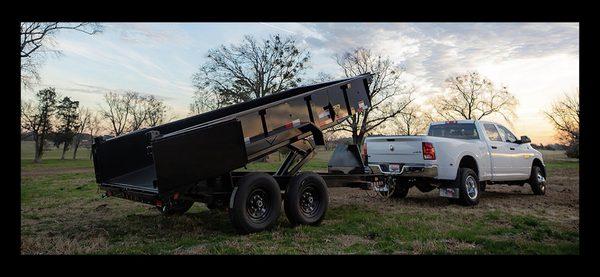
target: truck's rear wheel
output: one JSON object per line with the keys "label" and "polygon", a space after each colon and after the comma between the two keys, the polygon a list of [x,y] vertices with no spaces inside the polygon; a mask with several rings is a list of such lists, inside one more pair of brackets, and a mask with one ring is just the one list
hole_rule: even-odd
{"label": "truck's rear wheel", "polygon": [[159,207],[157,205],[157,208],[161,214],[165,215],[166,216],[177,215],[181,215],[188,211],[193,205],[195,201],[187,200],[171,200],[170,202],[166,203]]}
{"label": "truck's rear wheel", "polygon": [[530,177],[529,181],[528,181],[532,190],[535,195],[544,195],[546,190],[546,180],[542,170],[539,166],[534,165],[532,168]]}
{"label": "truck's rear wheel", "polygon": [[316,225],[320,224],[324,217],[328,206],[328,193],[326,183],[320,175],[309,172],[305,172],[292,177],[286,189],[284,204],[284,209],[287,217],[292,225]]}
{"label": "truck's rear wheel", "polygon": [[281,192],[278,184],[273,177],[265,173],[251,173],[242,178],[242,179],[232,195],[232,201],[229,213],[232,224],[237,231],[244,234],[248,233],[259,232],[274,226],[281,212]]}
{"label": "truck's rear wheel", "polygon": [[465,206],[473,206],[478,204],[480,194],[478,177],[476,173],[472,169],[468,168],[460,168],[456,180],[456,184],[459,189],[459,196],[458,203]]}

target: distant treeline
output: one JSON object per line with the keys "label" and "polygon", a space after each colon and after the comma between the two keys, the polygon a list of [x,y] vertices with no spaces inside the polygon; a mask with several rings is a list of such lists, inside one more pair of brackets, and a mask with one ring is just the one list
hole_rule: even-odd
{"label": "distant treeline", "polygon": [[540,143],[541,144],[537,144],[531,143],[531,145],[534,149],[541,150],[566,150],[568,147],[566,145],[560,144],[557,143],[544,145]]}

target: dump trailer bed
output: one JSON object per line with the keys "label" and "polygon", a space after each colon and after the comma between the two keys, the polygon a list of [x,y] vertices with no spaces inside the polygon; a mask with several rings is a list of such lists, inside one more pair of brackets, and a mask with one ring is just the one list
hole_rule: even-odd
{"label": "dump trailer bed", "polygon": [[314,153],[314,144],[324,145],[322,130],[335,126],[356,113],[369,108],[371,104],[369,85],[371,74],[364,74],[355,77],[300,87],[150,128],[140,130],[109,139],[95,138],[92,149],[96,180],[108,196],[115,196],[161,206],[179,199],[204,202],[211,206],[224,206],[227,201],[233,198],[240,179],[246,174],[234,171],[282,148],[290,149],[288,156],[277,172],[271,174],[273,180],[277,181],[281,189],[285,191],[288,182]]}

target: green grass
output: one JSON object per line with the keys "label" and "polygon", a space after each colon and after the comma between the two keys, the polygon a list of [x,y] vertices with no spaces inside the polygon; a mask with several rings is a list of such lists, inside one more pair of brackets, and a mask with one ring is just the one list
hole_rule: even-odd
{"label": "green grass", "polygon": [[[35,151],[35,145],[33,141],[21,141],[21,160],[33,160]],[[49,146],[44,152],[43,159],[60,159],[62,152],[62,148],[57,148],[53,146]],[[90,151],[92,151],[88,148],[83,147],[79,147],[77,154],[77,159],[89,159]],[[73,149],[69,149],[65,155],[65,159],[72,159],[73,155]]]}
{"label": "green grass", "polygon": [[567,168],[570,169],[579,169],[579,161],[553,161],[549,162],[546,162],[545,165],[547,169]]}
{"label": "green grass", "polygon": [[[319,227],[308,226],[290,227],[285,217],[281,217],[276,228],[272,231],[242,236],[235,234],[225,212],[211,211],[198,204],[183,217],[162,217],[150,207],[119,199],[100,199],[90,174],[72,174],[72,176],[58,175],[42,178],[24,178],[22,192],[23,218],[36,224],[25,222],[22,231],[25,243],[33,241],[37,247],[52,253],[58,253],[137,254],[202,253],[207,254],[366,254],[374,253],[393,254],[411,253],[432,254],[454,253],[459,254],[578,254],[578,233],[558,224],[533,216],[514,215],[497,210],[481,214],[468,214],[449,211],[438,213],[408,209],[400,211],[380,211],[358,205],[344,205],[330,208],[325,222]],[[93,238],[103,242],[95,245]],[[105,211],[98,207],[110,207]],[[53,248],[55,243],[61,247]]]}
{"label": "green grass", "polygon": [[[307,226],[292,227],[283,215],[274,230],[244,236],[235,234],[226,212],[209,210],[202,204],[197,203],[186,215],[177,217],[163,217],[151,206],[112,197],[103,199],[94,180],[91,162],[82,151],[82,158],[77,160],[59,160],[58,156],[46,159],[40,164],[34,164],[22,150],[21,171],[21,228],[23,253],[90,254],[351,254],[447,254],[579,254],[579,236],[576,228],[571,225],[530,214],[514,213],[510,210],[490,209],[475,210],[461,207],[427,209],[417,205],[403,204],[397,209],[386,209],[386,204],[376,205],[346,204],[331,206],[322,225],[317,227]],[[305,166],[304,170],[325,171],[330,152],[321,152]],[[272,162],[258,162],[248,165],[248,170],[274,171],[279,165],[278,157],[271,157]],[[579,163],[562,161],[547,162],[548,169],[573,168]]]}
{"label": "green grass", "polygon": [[73,160],[65,159],[67,160],[53,159],[45,159],[40,163],[34,163],[33,160],[21,159],[21,171],[33,171],[43,169],[82,169],[86,168],[91,170],[93,167],[93,162],[89,159],[81,159]]}

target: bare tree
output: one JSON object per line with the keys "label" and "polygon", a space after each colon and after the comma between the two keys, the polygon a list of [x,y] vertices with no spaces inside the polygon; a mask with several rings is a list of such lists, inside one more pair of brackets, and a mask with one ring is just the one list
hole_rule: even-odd
{"label": "bare tree", "polygon": [[418,106],[412,103],[404,109],[394,120],[395,130],[397,134],[404,135],[415,135],[422,134],[425,130],[430,122],[424,112]]}
{"label": "bare tree", "polygon": [[146,125],[149,127],[154,127],[162,124],[169,120],[167,117],[167,112],[169,108],[163,101],[157,98],[153,95],[146,97],[146,101],[147,115]]}
{"label": "bare tree", "polygon": [[336,79],[333,75],[323,72],[319,72],[315,77],[309,78],[304,80],[304,84],[302,85],[311,85],[313,84],[327,82],[332,81]]}
{"label": "bare tree", "polygon": [[130,132],[142,129],[148,127],[153,127],[162,124],[168,120],[167,115],[168,106],[164,102],[153,95],[143,95],[137,92],[130,91],[123,94],[111,92],[104,95],[106,106],[102,108],[102,115],[108,119],[112,128],[112,133],[116,136],[120,135],[126,132]]}
{"label": "bare tree", "polygon": [[514,95],[511,94],[505,86],[498,88],[495,87],[492,81],[476,72],[470,72],[449,77],[445,82],[446,90],[443,95],[432,99],[432,104],[438,116],[446,120],[469,119],[479,120],[487,116],[496,114],[502,116],[508,123],[515,116],[514,109],[518,102]]}
{"label": "bare tree", "polygon": [[103,96],[107,107],[102,107],[101,110],[102,115],[108,120],[112,128],[112,132],[116,137],[126,132],[128,126],[132,111],[132,105],[134,101],[135,94],[133,93],[120,94],[113,92],[108,92]]}
{"label": "bare tree", "polygon": [[82,140],[86,137],[85,132],[85,131],[88,127],[91,117],[91,113],[89,109],[84,107],[80,107],[78,111],[77,110],[79,122],[78,123],[78,128],[76,128],[75,132],[75,136],[73,140],[73,159],[75,160],[77,157],[77,152]]}
{"label": "bare tree", "polygon": [[141,129],[147,120],[149,115],[149,111],[148,104],[146,97],[141,95],[136,92],[127,92],[126,95],[132,100],[129,102],[130,108],[131,120],[128,131],[129,132]]}
{"label": "bare tree", "polygon": [[21,81],[27,88],[33,84],[39,82],[40,77],[38,71],[39,66],[43,63],[44,54],[49,51],[44,47],[48,42],[52,42],[53,37],[59,30],[72,30],[92,35],[102,31],[102,25],[95,23],[79,23],[57,22],[20,22],[20,35],[21,39],[20,44],[21,72]]}
{"label": "bare tree", "polygon": [[32,133],[35,144],[35,153],[34,162],[37,163],[41,162],[45,147],[45,141],[52,130],[52,120],[56,107],[56,100],[57,96],[54,88],[48,88],[39,91],[36,95],[36,103],[28,102],[21,103],[21,127],[26,130]]}
{"label": "bare tree", "polygon": [[[88,129],[92,142],[95,137],[97,137],[100,132],[104,128],[101,114],[96,113],[94,112],[95,113],[90,113],[90,120],[89,120],[87,129]],[[90,151],[90,160],[93,156],[93,151]]]}
{"label": "bare tree", "polygon": [[351,51],[334,57],[346,77],[351,77],[366,73],[373,73],[374,77],[370,85],[371,96],[372,102],[370,107],[362,113],[358,113],[350,117],[343,123],[331,129],[332,132],[343,131],[351,133],[354,144],[362,145],[366,135],[386,122],[400,114],[411,101],[410,94],[414,89],[406,84],[402,79],[403,68],[395,64],[390,58],[375,54],[371,50],[364,48],[358,48]]}
{"label": "bare tree", "polygon": [[564,94],[562,98],[553,103],[550,109],[544,113],[551,122],[557,131],[560,141],[567,145],[567,152],[568,156],[578,158],[579,156],[578,146],[579,146],[580,129],[579,127],[580,123],[579,119],[580,115],[579,98],[579,89],[577,88],[576,93],[568,94]]}
{"label": "bare tree", "polygon": [[226,46],[222,45],[218,48],[209,50],[207,57],[208,61],[200,67],[199,72],[193,75],[193,83],[197,90],[190,110],[194,113],[246,101],[282,91],[296,86],[302,82],[301,76],[305,70],[309,61],[309,53],[298,48],[296,41],[292,37],[282,38],[278,35],[272,35],[266,39],[258,40],[251,36],[245,36],[241,44]]}

